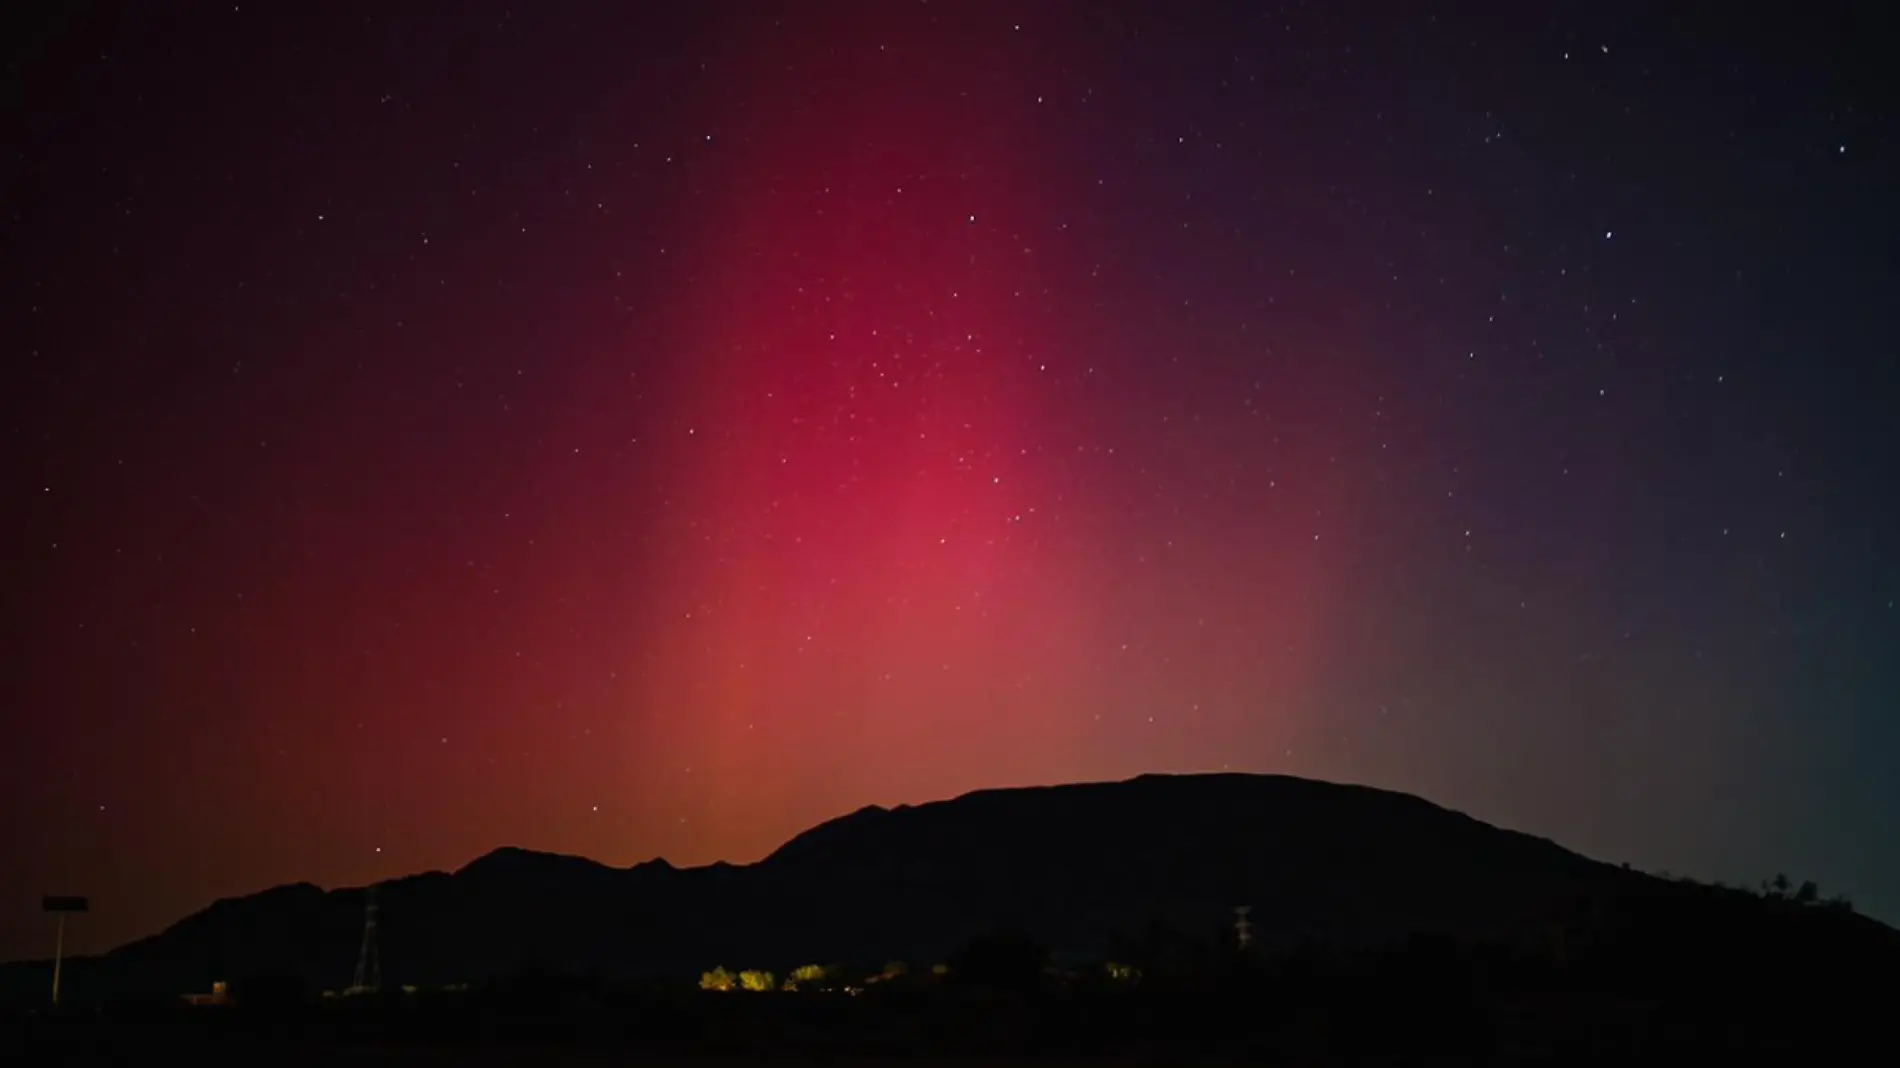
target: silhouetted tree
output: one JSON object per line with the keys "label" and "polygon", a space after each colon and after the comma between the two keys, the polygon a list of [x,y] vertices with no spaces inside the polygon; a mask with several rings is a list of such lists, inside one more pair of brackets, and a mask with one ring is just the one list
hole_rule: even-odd
{"label": "silhouetted tree", "polygon": [[1000,930],[973,937],[950,958],[947,972],[949,980],[958,984],[997,990],[1025,991],[1034,989],[1041,984],[1049,958],[1049,950],[1024,933],[1008,930]]}
{"label": "silhouetted tree", "polygon": [[1159,919],[1154,919],[1140,935],[1116,935],[1113,951],[1115,959],[1131,966],[1142,976],[1142,986],[1159,989],[1204,987],[1216,981],[1223,968],[1222,955],[1208,939],[1194,937]]}
{"label": "silhouetted tree", "polygon": [[229,988],[230,999],[238,1005],[249,1010],[281,1011],[304,1005],[309,997],[308,985],[301,977],[287,975],[258,975],[244,978],[231,984]]}

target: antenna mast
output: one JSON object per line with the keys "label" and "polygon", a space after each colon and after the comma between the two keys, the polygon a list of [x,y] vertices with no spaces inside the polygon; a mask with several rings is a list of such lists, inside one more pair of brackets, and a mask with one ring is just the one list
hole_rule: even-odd
{"label": "antenna mast", "polygon": [[377,991],[381,984],[380,961],[377,943],[378,903],[376,885],[371,885],[366,890],[366,900],[363,936],[350,993],[368,993]]}
{"label": "antenna mast", "polygon": [[67,915],[89,912],[89,899],[82,896],[45,896],[42,903],[43,911],[57,915],[56,951],[53,965],[51,1003],[56,1008],[60,1005],[62,972],[64,951],[64,931]]}

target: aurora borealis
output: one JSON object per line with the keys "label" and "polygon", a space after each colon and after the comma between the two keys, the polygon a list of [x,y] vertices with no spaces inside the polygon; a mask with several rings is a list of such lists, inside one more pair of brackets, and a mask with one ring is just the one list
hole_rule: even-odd
{"label": "aurora borealis", "polygon": [[20,621],[0,782],[8,862],[0,952],[43,953],[39,893],[91,894],[82,946],[116,945],[223,896],[299,879],[341,886],[462,863],[504,842],[627,863],[749,861],[822,818],[992,786],[1223,768],[1283,772],[1403,789],[1609,860],[1751,882],[1785,869],[1890,920],[1900,908],[1900,859],[1880,832],[1900,811],[1886,756],[1896,750],[1893,386],[1894,99],[1849,20],[1682,22],[1619,4],[1455,18],[1402,6],[738,2],[701,5],[332,5],[303,15],[241,5],[78,10],[16,36],[14,71],[36,106],[11,118],[14,271],[4,324],[25,369],[10,392],[9,548]]}

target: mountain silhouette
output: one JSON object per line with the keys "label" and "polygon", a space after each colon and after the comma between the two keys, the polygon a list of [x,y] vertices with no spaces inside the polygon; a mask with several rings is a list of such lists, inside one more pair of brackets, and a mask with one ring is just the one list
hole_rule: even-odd
{"label": "mountain silhouette", "polygon": [[[784,968],[817,961],[940,963],[975,936],[1002,929],[1027,932],[1065,961],[1101,961],[1126,937],[1161,924],[1211,941],[1228,936],[1234,905],[1249,905],[1258,945],[1269,950],[1305,942],[1372,946],[1421,936],[1540,944],[1588,916],[1592,929],[1688,930],[1683,915],[1756,917],[1767,906],[1752,895],[1687,886],[1589,859],[1542,839],[1492,826],[1410,795],[1278,775],[1144,775],[1124,782],[987,790],[924,805],[863,809],[805,831],[756,864],[676,868],[659,859],[621,870],[578,857],[501,848],[452,873],[431,872],[378,884],[379,946],[384,982],[425,986],[475,981],[524,969],[632,977],[689,976],[714,966]],[[361,937],[366,891],[296,884],[219,902],[157,934],[98,956],[67,961],[66,988],[74,997],[175,994],[249,976],[293,977],[318,990],[349,985]],[[0,991],[39,997],[49,965],[27,961],[0,968]],[[1842,915],[1858,939],[1875,935],[1890,953],[1895,932],[1863,917]],[[1732,924],[1707,939],[1730,940]]]}

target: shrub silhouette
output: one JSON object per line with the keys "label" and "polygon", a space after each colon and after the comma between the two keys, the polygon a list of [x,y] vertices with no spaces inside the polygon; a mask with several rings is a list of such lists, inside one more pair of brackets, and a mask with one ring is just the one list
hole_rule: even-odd
{"label": "shrub silhouette", "polygon": [[1049,959],[1049,950],[1024,933],[1011,930],[999,930],[974,937],[963,945],[948,961],[947,975],[950,981],[959,985],[995,990],[1022,991],[1033,990],[1041,984]]}

